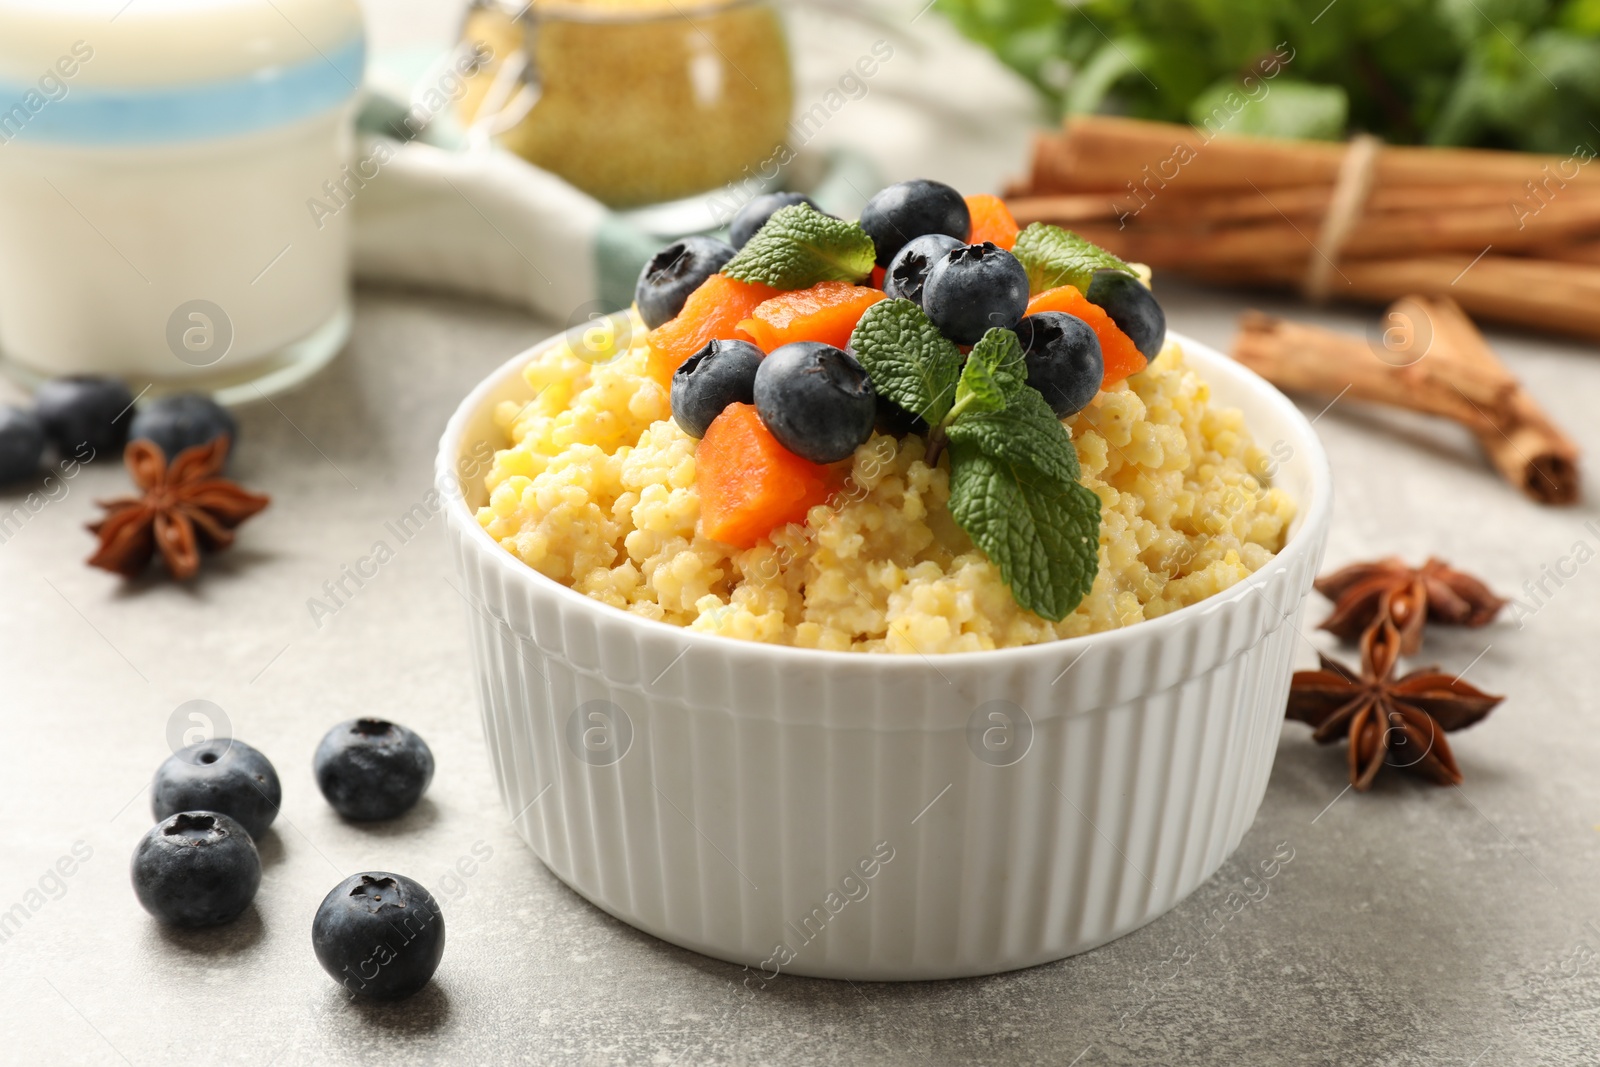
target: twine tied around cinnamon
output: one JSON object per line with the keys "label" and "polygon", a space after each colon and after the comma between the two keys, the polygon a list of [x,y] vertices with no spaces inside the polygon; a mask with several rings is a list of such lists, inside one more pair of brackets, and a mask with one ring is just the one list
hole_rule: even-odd
{"label": "twine tied around cinnamon", "polygon": [[1379,152],[1383,145],[1382,139],[1362,132],[1351,139],[1341,161],[1327,210],[1324,214],[1302,289],[1306,298],[1315,304],[1325,302],[1329,294],[1333,274],[1338,271],[1337,263],[1344,244],[1358,223],[1373,186]]}

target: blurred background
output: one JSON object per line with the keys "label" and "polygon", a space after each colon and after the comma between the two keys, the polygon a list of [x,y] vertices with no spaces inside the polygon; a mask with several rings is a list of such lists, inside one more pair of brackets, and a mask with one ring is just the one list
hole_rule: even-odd
{"label": "blurred background", "polygon": [[[1176,0],[498,0],[283,0],[82,0],[70,5],[3,0],[11,31],[1,45],[0,361],[24,388],[61,373],[113,374],[156,395],[198,387],[231,405],[294,388],[331,360],[351,336],[350,279],[489,298],[566,325],[627,305],[640,264],[670,239],[723,227],[742,203],[772,188],[800,189],[846,217],[887,181],[932,175],[968,192],[1011,192],[1020,221],[1058,221],[1162,270],[1253,286],[1304,288],[1313,254],[1394,260],[1397,245],[1436,255],[1498,250],[1479,275],[1498,282],[1459,298],[1473,314],[1593,337],[1600,327],[1570,307],[1600,293],[1600,203],[1585,168],[1600,132],[1600,5],[1591,0],[1267,0],[1225,5]],[[1353,136],[1406,145],[1503,149],[1500,159],[1442,157],[1407,191],[1381,190],[1366,211],[1331,212],[1340,143]],[[1292,189],[1287,206],[1253,204],[1300,233],[1231,232],[1238,243],[1287,238],[1269,254],[1174,249],[1213,236],[1220,206],[1195,200],[1229,182]],[[1176,183],[1173,125],[1201,130],[1205,144],[1253,136],[1283,139],[1282,155],[1238,163],[1227,182],[1201,166]],[[1409,263],[1408,286],[1346,276],[1343,297],[1377,302],[1449,284],[1460,269]],[[1503,307],[1498,290],[1545,287],[1550,262],[1579,264],[1554,307]],[[1347,175],[1341,196],[1363,202],[1373,174],[1392,185],[1394,166]],[[1478,210],[1427,229],[1422,214],[1456,206]],[[1098,114],[1144,123],[1114,128],[1071,124]],[[1124,234],[1158,189],[1164,202]],[[1570,183],[1556,211],[1528,225]],[[1368,231],[1399,226],[1387,245]],[[1547,153],[1521,168],[1514,153]]]}

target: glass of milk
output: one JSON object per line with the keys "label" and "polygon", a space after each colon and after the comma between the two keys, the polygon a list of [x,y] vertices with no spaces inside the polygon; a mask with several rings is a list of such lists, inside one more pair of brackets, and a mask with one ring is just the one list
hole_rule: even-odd
{"label": "glass of milk", "polygon": [[366,57],[362,21],[355,0],[0,0],[0,367],[24,381],[66,374],[107,374],[125,378],[136,391],[210,390],[226,403],[283,390],[308,377],[337,353],[349,334],[348,207],[362,184],[350,171],[353,111]]}

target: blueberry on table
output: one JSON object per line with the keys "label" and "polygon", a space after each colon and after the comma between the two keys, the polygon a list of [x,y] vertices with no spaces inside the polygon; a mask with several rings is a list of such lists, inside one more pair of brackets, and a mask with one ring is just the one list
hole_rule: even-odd
{"label": "blueberry on table", "polygon": [[921,304],[927,275],[933,264],[950,252],[962,246],[964,242],[945,234],[928,234],[911,240],[892,259],[886,271],[883,288],[889,298],[903,298]]}
{"label": "blueberry on table", "polygon": [[691,236],[671,244],[653,257],[642,270],[636,286],[635,301],[646,327],[654,329],[676,317],[691,294],[732,259],[736,250],[727,243],[705,236]]}
{"label": "blueberry on table", "polygon": [[859,223],[875,243],[877,265],[887,268],[894,257],[905,245],[918,237],[930,234],[945,234],[965,243],[971,232],[971,218],[969,208],[960,193],[949,185],[925,179],[916,179],[889,186],[872,197],[862,211]]}
{"label": "blueberry on table", "polygon": [[281,804],[281,783],[272,764],[261,752],[246,744],[224,737],[189,745],[168,757],[159,767],[152,786],[152,810],[158,821],[184,811],[209,811],[225,814],[240,824],[254,838],[259,838],[275,819]]}
{"label": "blueberry on table", "polygon": [[132,440],[148,440],[160,447],[169,462],[185,449],[207,443],[224,434],[237,444],[238,434],[237,424],[231,413],[210,397],[199,393],[183,393],[160,397],[142,404],[133,417],[129,435]]}
{"label": "blueberry on table", "polygon": [[46,444],[45,430],[37,415],[32,411],[7,405],[0,405],[0,486],[30,477],[38,471]]}
{"label": "blueberry on table", "polygon": [[763,424],[786,450],[814,463],[825,464],[844,459],[871,436],[877,414],[877,396],[867,372],[855,358],[839,348],[817,342],[796,342],[777,348],[763,359],[755,377],[754,403]]}
{"label": "blueberry on table", "polygon": [[928,272],[923,291],[923,307],[929,318],[947,338],[959,344],[974,344],[991,328],[1014,328],[1026,311],[1029,298],[1029,283],[1026,270],[1015,256],[991,243],[958,247],[935,262]]}
{"label": "blueberry on table", "polygon": [[129,424],[126,414],[135,400],[126,385],[116,378],[83,375],[50,379],[40,385],[34,393],[35,409],[47,436],[62,455],[88,459],[80,450],[92,449],[94,455],[109,453],[119,455],[127,439]]}
{"label": "blueberry on table", "polygon": [[194,811],[175,814],[150,829],[135,848],[131,870],[134,889],[141,905],[157,919],[178,927],[202,927],[229,922],[243,912],[254,897],[261,879],[261,864],[255,844],[244,827],[230,817],[216,812]]}
{"label": "blueberry on table", "polygon": [[1028,383],[1042,394],[1058,418],[1066,418],[1082,410],[1099,393],[1104,375],[1104,363],[1100,341],[1091,326],[1082,319],[1062,312],[1043,312],[1023,318],[1015,331],[1023,346]]}
{"label": "blueberry on table", "polygon": [[325,734],[314,755],[314,772],[319,789],[339,814],[351,820],[372,821],[396,818],[411,809],[425,792],[434,774],[434,758],[428,746],[417,734],[403,726],[380,719],[364,718],[343,722]]}
{"label": "blueberry on table", "polygon": [[755,376],[763,358],[761,350],[749,342],[734,340],[714,340],[678,367],[671,380],[670,393],[671,408],[674,420],[686,433],[697,439],[702,438],[711,422],[731,403],[753,403]]}
{"label": "blueberry on table", "polygon": [[1166,322],[1164,312],[1150,291],[1139,279],[1119,270],[1103,269],[1095,272],[1085,296],[1092,303],[1100,307],[1148,360],[1154,360],[1159,354],[1166,336]]}
{"label": "blueberry on table", "polygon": [[419,992],[433,976],[443,955],[446,925],[437,902],[425,888],[410,878],[386,872],[370,872],[355,875],[338,884],[322,901],[313,920],[312,939],[314,952],[323,969],[350,992],[380,1000],[399,1000]]}
{"label": "blueberry on table", "polygon": [[734,249],[741,249],[762,228],[774,213],[782,208],[801,204],[805,204],[820,212],[821,208],[809,197],[803,194],[791,192],[776,192],[755,197],[744,205],[734,217],[730,225],[730,239]]}

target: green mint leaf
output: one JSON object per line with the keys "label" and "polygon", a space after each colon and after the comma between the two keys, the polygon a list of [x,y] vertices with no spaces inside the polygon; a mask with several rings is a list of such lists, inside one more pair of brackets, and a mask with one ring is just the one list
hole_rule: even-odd
{"label": "green mint leaf", "polygon": [[1010,330],[996,328],[988,331],[970,351],[957,386],[953,411],[959,417],[968,413],[976,414],[1003,410],[1011,397],[1024,390],[1026,383],[1025,357],[1018,336]]}
{"label": "green mint leaf", "polygon": [[1137,273],[1127,263],[1076,234],[1053,225],[1035,222],[1021,232],[1012,252],[1027,270],[1032,294],[1069,284],[1086,292],[1095,270],[1116,269],[1132,274]]}
{"label": "green mint leaf", "polygon": [[963,446],[975,449],[996,460],[1015,465],[1030,465],[1049,478],[1066,483],[1077,483],[1081,473],[1076,451],[1069,433],[1036,389],[1024,388],[1009,398],[1004,408],[996,411],[968,411],[952,422],[945,431],[952,448]]}
{"label": "green mint leaf", "polygon": [[779,209],[721,271],[738,280],[785,290],[804,289],[823,281],[857,282],[869,275],[876,259],[873,241],[857,223],[844,221],[817,211],[804,203]]}
{"label": "green mint leaf", "polygon": [[1073,611],[1092,588],[1098,566],[1100,503],[1096,494],[1076,482],[1056,478],[1030,465],[990,455],[970,442],[951,440],[950,509],[953,518],[996,565],[1019,605],[1048,620],[1059,621]]}
{"label": "green mint leaf", "polygon": [[868,309],[853,331],[850,344],[858,360],[867,371],[877,392],[935,427],[945,419],[952,406],[962,368],[962,356],[956,345],[943,336],[917,304],[904,298],[881,301]]}
{"label": "green mint leaf", "polygon": [[1025,356],[1015,332],[992,328],[970,351],[957,388],[955,403],[942,429],[951,452],[951,515],[998,568],[1019,605],[1056,622],[1076,607],[1093,583],[1098,566],[1099,498],[1079,484],[1080,468],[1071,436],[1038,391],[1027,384]]}

